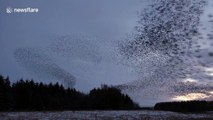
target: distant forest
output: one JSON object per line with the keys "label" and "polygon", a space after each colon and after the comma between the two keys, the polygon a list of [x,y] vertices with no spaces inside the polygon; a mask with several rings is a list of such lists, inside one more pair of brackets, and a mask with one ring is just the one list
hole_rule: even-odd
{"label": "distant forest", "polygon": [[[72,110],[130,110],[143,109],[137,104],[127,95],[121,93],[121,90],[111,86],[103,85],[99,88],[94,88],[87,94],[78,91],[74,88],[65,88],[58,83],[52,84],[45,84],[41,82],[37,83],[32,80],[20,80],[12,84],[11,83],[8,77],[4,77],[0,75],[0,111],[49,111]],[[196,112],[213,111],[213,101],[183,101],[181,102],[163,102],[155,104],[154,110],[159,110],[179,112]],[[145,109],[150,109],[149,107]]]}
{"label": "distant forest", "polygon": [[165,102],[157,103],[154,107],[155,110],[173,111],[174,112],[198,112],[213,111],[213,101],[183,101],[179,102]]}
{"label": "distant forest", "polygon": [[100,88],[94,88],[87,94],[80,92],[73,88],[69,88],[65,89],[63,86],[58,84],[59,83],[54,84],[50,83],[51,84],[45,84],[41,82],[36,84],[33,80],[20,80],[12,84],[10,82],[9,77],[4,78],[4,77],[0,75],[0,111],[46,111],[46,110],[50,111],[55,110],[124,110],[139,109],[139,105],[135,104],[128,95],[122,94],[120,90],[116,88],[110,86],[104,85]]}

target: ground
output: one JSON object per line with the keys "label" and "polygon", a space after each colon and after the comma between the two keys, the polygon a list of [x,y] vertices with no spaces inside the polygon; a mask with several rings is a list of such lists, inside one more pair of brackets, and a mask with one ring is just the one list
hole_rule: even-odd
{"label": "ground", "polygon": [[4,112],[0,113],[0,120],[142,120],[190,120],[213,120],[213,112],[202,113],[198,114],[185,114],[172,112],[156,111],[148,111],[145,110],[141,111],[71,111],[51,112]]}

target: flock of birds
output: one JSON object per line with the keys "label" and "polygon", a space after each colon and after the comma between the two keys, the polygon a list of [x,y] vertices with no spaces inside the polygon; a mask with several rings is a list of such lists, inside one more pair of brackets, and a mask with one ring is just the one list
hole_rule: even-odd
{"label": "flock of birds", "polygon": [[[208,0],[159,0],[155,0],[152,4],[140,14],[140,18],[137,25],[134,33],[129,36],[127,40],[120,42],[120,52],[124,57],[128,64],[132,64],[138,67],[142,77],[135,81],[118,86],[122,89],[125,89],[125,92],[131,92],[132,97],[137,96],[135,91],[141,91],[142,97],[151,95],[157,98],[167,97],[166,99],[177,96],[190,94],[191,93],[197,93],[210,94],[213,90],[213,74],[212,76],[213,58],[212,54],[213,52],[213,41],[212,37],[213,33],[212,29],[213,25],[212,14],[208,14],[208,26],[212,27],[210,33],[204,31],[206,26],[202,25],[201,17],[204,13],[204,9],[208,4]],[[209,95],[213,99],[213,94]]]}
{"label": "flock of birds", "polygon": [[[211,30],[205,31],[206,29],[201,20],[205,6],[209,5],[208,0],[153,0],[150,6],[140,13],[139,17],[138,24],[135,28],[135,32],[129,35],[126,39],[119,42],[118,47],[119,52],[114,51],[115,57],[118,53],[119,58],[115,58],[114,60],[118,60],[121,64],[134,67],[136,72],[140,73],[140,77],[136,80],[116,86],[132,97],[138,99],[149,98],[160,99],[164,96],[175,96],[192,93],[202,93],[207,94],[213,90],[213,70],[211,70],[213,67],[213,14],[208,14],[208,26],[211,26]],[[52,79],[62,80],[62,83],[72,88],[78,80],[70,73],[59,66],[46,54],[44,50],[32,48],[19,48],[14,52],[14,56],[19,64],[34,74]],[[105,59],[100,47],[98,42],[92,42],[94,38],[82,35],[68,35],[56,39],[48,48],[54,55],[71,60],[75,58],[95,63],[100,64],[103,59]]]}
{"label": "flock of birds", "polygon": [[14,56],[19,64],[25,68],[26,70],[27,71],[37,76],[42,78],[42,77],[50,79],[61,80],[62,80],[62,83],[66,83],[64,85],[68,87],[73,87],[76,81],[76,78],[71,74],[52,61],[50,57],[48,57],[43,50],[32,48],[19,48],[14,52]]}

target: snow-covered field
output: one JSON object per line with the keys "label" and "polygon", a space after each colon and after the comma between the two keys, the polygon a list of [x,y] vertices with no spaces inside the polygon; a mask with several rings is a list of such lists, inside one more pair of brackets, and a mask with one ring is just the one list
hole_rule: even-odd
{"label": "snow-covered field", "polygon": [[184,114],[171,112],[157,111],[148,111],[144,110],[142,111],[72,111],[52,112],[4,112],[0,113],[0,120],[190,120],[213,120],[213,112],[211,112],[200,114]]}

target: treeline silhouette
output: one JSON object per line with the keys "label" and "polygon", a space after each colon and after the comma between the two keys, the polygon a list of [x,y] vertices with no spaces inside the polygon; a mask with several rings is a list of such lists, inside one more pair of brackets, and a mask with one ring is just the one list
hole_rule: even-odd
{"label": "treeline silhouette", "polygon": [[171,111],[178,112],[198,112],[213,111],[213,101],[182,101],[178,102],[163,102],[155,104],[154,109],[157,110]]}
{"label": "treeline silhouette", "polygon": [[33,80],[22,80],[22,79],[11,85],[9,77],[5,78],[0,75],[0,111],[26,111],[57,110],[124,110],[137,109],[140,107],[132,101],[128,95],[122,94],[120,90],[111,86],[104,85],[100,88],[96,88],[92,90],[87,94],[80,92],[73,88],[69,88],[65,89],[63,86],[58,84],[59,83],[54,84],[50,83],[51,84],[45,84],[41,82],[36,84]]}

